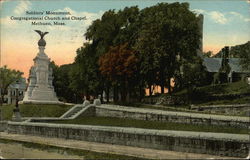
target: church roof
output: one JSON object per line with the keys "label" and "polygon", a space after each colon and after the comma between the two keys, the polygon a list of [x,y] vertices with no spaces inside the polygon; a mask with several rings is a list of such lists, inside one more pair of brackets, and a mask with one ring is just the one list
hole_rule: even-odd
{"label": "church roof", "polygon": [[203,63],[205,67],[206,67],[208,72],[218,72],[221,66],[222,58],[204,58],[203,61],[204,59]]}
{"label": "church roof", "polygon": [[[222,58],[204,58],[203,61],[204,59],[203,63],[205,67],[206,67],[208,72],[218,72],[221,66],[222,60]],[[240,62],[240,58],[229,58],[229,66],[231,67],[231,71],[233,72],[240,73],[250,73],[250,70],[245,70],[241,67]]]}

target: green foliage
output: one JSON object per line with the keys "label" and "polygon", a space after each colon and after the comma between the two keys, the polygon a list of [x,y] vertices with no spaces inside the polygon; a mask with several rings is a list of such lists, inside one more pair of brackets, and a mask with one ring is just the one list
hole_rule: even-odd
{"label": "green foliage", "polygon": [[[109,90],[113,87],[114,100],[118,100],[118,92],[122,94],[120,100],[124,100],[126,96],[126,91],[136,99],[140,99],[144,94],[143,89],[147,85],[160,85],[163,91],[164,87],[168,87],[171,92],[170,80],[175,77],[180,68],[181,63],[177,59],[177,57],[186,61],[191,62],[196,56],[200,38],[198,25],[199,19],[194,13],[190,11],[188,3],[160,3],[157,5],[140,10],[137,6],[131,7],[127,7],[119,11],[111,10],[105,12],[100,19],[95,20],[88,28],[85,34],[86,38],[89,42],[77,50],[77,56],[70,73],[71,81],[69,85],[71,89],[79,95],[83,95],[87,96],[91,95],[95,97],[105,91],[109,97]],[[126,55],[128,51],[132,51],[135,57]],[[126,43],[126,50],[122,50],[122,46]],[[136,63],[130,63],[133,59],[137,59]]]}
{"label": "green foliage", "polygon": [[82,47],[77,50],[77,55],[75,59],[75,63],[73,64],[73,68],[70,74],[71,79],[70,88],[83,97],[83,96],[87,96],[88,97],[90,95],[97,96],[97,95],[102,93],[103,82],[99,71],[98,64],[98,56],[95,51],[96,51],[96,49],[92,44],[86,43],[85,42],[85,47]]}
{"label": "green foliage", "polygon": [[[245,57],[243,56],[246,55],[249,53],[250,49],[250,41],[249,41],[243,44],[232,46],[231,45],[230,52],[230,57],[237,58]],[[223,53],[222,49],[213,57],[220,58],[221,58]]]}
{"label": "green foliage", "polygon": [[203,56],[205,57],[209,57],[208,58],[213,56],[213,52],[211,51],[206,51],[208,52],[203,52]]}
{"label": "green foliage", "polygon": [[0,97],[1,95],[0,100],[0,105],[2,105],[3,99],[5,94],[7,94],[7,90],[9,85],[16,81],[20,79],[23,73],[17,70],[10,69],[6,66],[2,66],[4,67],[0,67]]}
{"label": "green foliage", "polygon": [[[195,57],[192,62],[187,61],[183,61],[182,64],[182,78],[181,76],[182,83],[186,88],[191,89],[191,91],[197,87],[202,86],[206,83],[207,74],[208,74],[205,68],[202,63],[202,59],[199,57]],[[176,87],[178,87],[178,79],[175,80],[177,80]]]}
{"label": "green foliage", "polygon": [[126,127],[143,128],[148,129],[169,130],[192,131],[213,132],[229,133],[246,134],[248,133],[248,129],[242,129],[230,127],[215,126],[207,125],[203,125],[185,124],[168,122],[148,121],[131,119],[127,119],[110,117],[82,117],[84,118],[73,119],[75,120],[54,121],[50,123],[74,124],[92,125],[105,126],[113,126]]}
{"label": "green foliage", "polygon": [[191,60],[198,55],[196,55],[196,51],[198,47],[199,42],[198,27],[198,19],[195,14],[189,11],[189,7],[187,3],[175,3],[169,4],[165,3],[161,3],[155,6],[143,9],[140,16],[141,24],[140,32],[135,47],[138,50],[141,64],[141,73],[143,77],[149,86],[155,84],[159,84],[163,90],[166,85],[171,92],[170,83],[170,79],[174,77],[175,72],[179,71],[180,65],[177,59],[177,55],[181,59]]}
{"label": "green foliage", "polygon": [[51,69],[52,67],[53,73],[53,77],[54,77],[53,81],[53,85],[55,89],[56,94],[57,92],[57,97],[58,97],[60,101],[69,102],[73,103],[77,103],[76,100],[77,96],[75,93],[69,86],[71,82],[71,78],[69,74],[71,71],[74,65],[70,64],[59,66],[57,66],[53,60],[50,64]]}
{"label": "green foliage", "polygon": [[[26,104],[21,104],[19,105],[21,116],[24,117],[59,117],[72,107],[73,106],[67,105],[44,105]],[[3,118],[5,120],[11,120],[13,113],[13,109],[16,107],[13,105],[5,105],[1,107]]]}
{"label": "green foliage", "polygon": [[241,63],[243,70],[248,70],[249,72],[250,68],[250,41],[247,42],[247,43],[237,47],[234,48],[236,49],[232,48],[232,50],[234,49],[236,53],[240,53],[240,56],[239,56],[241,59],[240,63]]}

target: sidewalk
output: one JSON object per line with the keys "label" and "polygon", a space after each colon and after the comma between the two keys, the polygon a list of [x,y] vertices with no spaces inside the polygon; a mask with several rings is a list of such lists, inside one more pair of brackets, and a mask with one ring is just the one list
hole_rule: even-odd
{"label": "sidewalk", "polygon": [[[232,159],[235,157],[223,157],[211,155],[203,154],[188,153],[171,151],[167,151],[151,149],[134,147],[128,146],[115,145],[100,143],[82,141],[72,140],[68,140],[56,138],[49,138],[45,137],[31,136],[15,134],[9,134],[4,132],[0,132],[0,139],[5,139],[25,142],[29,142],[47,145],[55,146],[65,148],[88,150],[98,152],[110,153],[137,157],[153,159]],[[240,158],[236,158],[234,159],[238,159]]]}

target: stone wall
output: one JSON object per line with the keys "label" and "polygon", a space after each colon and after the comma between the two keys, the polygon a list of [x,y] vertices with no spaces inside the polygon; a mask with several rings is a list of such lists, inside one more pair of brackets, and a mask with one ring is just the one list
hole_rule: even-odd
{"label": "stone wall", "polygon": [[192,106],[192,108],[191,109],[199,111],[203,111],[208,112],[213,114],[214,113],[222,113],[226,115],[239,115],[250,116],[250,104],[235,104],[231,105],[215,105],[199,106]]}
{"label": "stone wall", "polygon": [[177,112],[169,111],[164,111],[149,109],[140,109],[131,107],[127,107],[107,105],[103,105],[101,106],[97,106],[96,109],[96,116],[108,117],[127,118],[141,120],[168,122],[181,123],[195,124],[208,125],[213,125],[224,126],[240,128],[247,128],[250,124],[250,120],[246,117],[247,118],[237,117],[239,118],[234,117],[219,115],[200,114],[198,113]]}
{"label": "stone wall", "polygon": [[0,121],[0,132],[2,132],[6,130],[7,128],[7,121]]}
{"label": "stone wall", "polygon": [[188,152],[210,154],[216,155],[244,157],[248,156],[249,148],[249,136],[247,135],[226,134],[222,133],[189,132],[187,131],[178,131],[158,130],[131,128],[117,127],[97,126],[81,125],[59,124],[35,123],[25,122],[27,123],[13,122],[8,122],[8,133],[22,134],[40,136],[60,138],[71,139],[113,144],[133,146],[147,148],[151,148],[165,150],[170,150],[184,152]]}

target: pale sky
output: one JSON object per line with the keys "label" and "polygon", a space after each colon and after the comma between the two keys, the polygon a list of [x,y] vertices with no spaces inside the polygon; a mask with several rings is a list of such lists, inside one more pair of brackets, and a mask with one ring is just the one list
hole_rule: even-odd
{"label": "pale sky", "polygon": [[[176,1],[171,1],[165,0],[161,1],[155,0],[75,0],[68,1],[64,0],[42,0],[18,1],[20,0],[10,1],[5,0],[1,2],[1,12],[0,16],[1,20],[1,65],[8,65],[8,67],[19,70],[25,73],[24,76],[28,77],[29,68],[33,65],[33,59],[38,52],[37,42],[40,38],[38,34],[33,31],[34,30],[48,31],[50,33],[44,37],[47,43],[45,51],[48,56],[59,65],[71,63],[73,62],[76,55],[77,48],[81,47],[85,40],[84,33],[93,20],[101,17],[104,12],[110,9],[122,9],[127,6],[133,6],[137,5],[140,9],[155,5],[160,2],[172,3]],[[244,43],[250,40],[250,12],[250,5],[249,1],[245,0],[188,0],[179,2],[190,2],[190,10],[204,15],[203,36],[203,50],[208,51],[210,50],[216,53],[223,47],[226,45],[236,45]],[[31,25],[31,21],[20,21],[10,20],[10,16],[21,17],[37,17],[37,15],[26,15],[26,11],[69,11],[72,16],[82,17],[86,16],[86,20],[78,21],[65,21],[66,25],[64,26],[39,26]],[[50,21],[41,21],[45,23]],[[59,17],[57,16],[49,16],[52,17]],[[58,16],[61,18],[64,16]]]}

